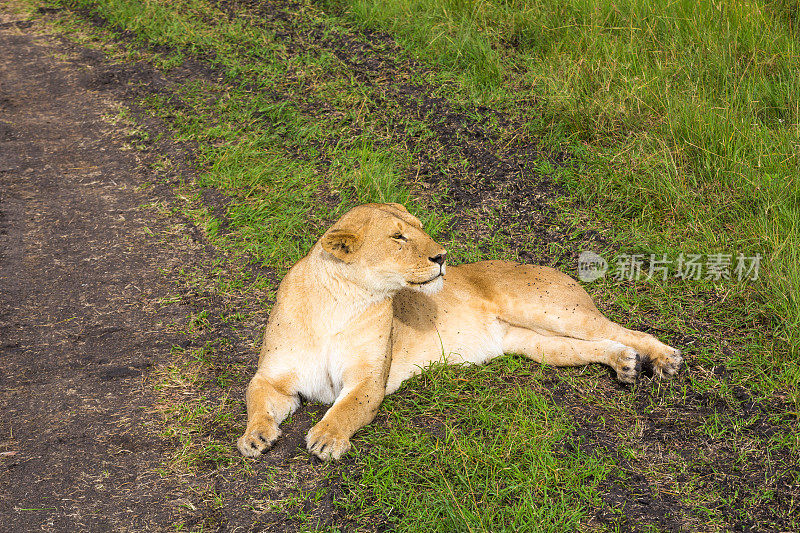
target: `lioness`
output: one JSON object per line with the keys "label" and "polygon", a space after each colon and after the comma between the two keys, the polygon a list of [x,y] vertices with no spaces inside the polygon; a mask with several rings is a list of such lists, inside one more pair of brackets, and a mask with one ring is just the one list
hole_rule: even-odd
{"label": "lioness", "polygon": [[490,261],[445,267],[445,250],[422,230],[420,221],[399,204],[370,204],[356,207],[340,218],[284,277],[268,322],[256,374],[247,388],[248,426],[237,444],[242,455],[256,457],[273,444],[280,435],[279,424],[300,405],[300,397],[334,404],[306,436],[308,450],[324,460],[339,459],[350,447],[350,437],[374,417],[385,395],[396,391],[402,382],[433,361],[482,364],[504,353],[520,353],[536,361],[557,365],[579,365],[596,362],[610,365],[623,383],[635,381],[642,358],[649,360],[658,376],[674,375],[682,360],[680,352],[648,334],[630,330],[605,319],[579,284],[567,275],[550,268],[500,261]]}

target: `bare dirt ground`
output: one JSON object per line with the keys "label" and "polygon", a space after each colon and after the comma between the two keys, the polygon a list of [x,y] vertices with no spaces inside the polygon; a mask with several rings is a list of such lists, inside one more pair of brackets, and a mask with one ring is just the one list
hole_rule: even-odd
{"label": "bare dirt ground", "polygon": [[0,171],[0,453],[0,531],[61,530],[139,530],[169,524],[175,507],[164,503],[182,498],[175,482],[155,474],[168,447],[153,429],[152,398],[142,380],[150,368],[168,356],[172,346],[185,341],[170,325],[186,320],[188,302],[162,303],[173,287],[160,270],[209,260],[204,246],[180,235],[168,246],[151,236],[177,223],[139,206],[159,200],[166,190],[139,190],[152,176],[138,154],[126,147],[126,138],[102,116],[116,114],[116,101],[97,89],[98,80],[88,61],[49,38],[32,34],[28,26],[0,12]]}

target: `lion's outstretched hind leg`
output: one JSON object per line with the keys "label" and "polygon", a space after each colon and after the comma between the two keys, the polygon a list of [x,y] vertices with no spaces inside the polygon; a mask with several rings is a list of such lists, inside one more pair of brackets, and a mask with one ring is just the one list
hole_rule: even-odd
{"label": "lion's outstretched hind leg", "polygon": [[593,363],[601,363],[609,365],[616,371],[619,381],[629,383],[635,381],[640,369],[640,356],[636,350],[619,342],[608,340],[587,341],[568,337],[545,335],[521,327],[510,327],[504,336],[503,343],[504,352],[521,354],[538,362],[560,366],[575,366]]}
{"label": "lion's outstretched hind leg", "polygon": [[[643,361],[649,361],[656,375],[660,377],[667,377],[676,373],[680,367],[682,356],[680,351],[663,343],[652,335],[646,333],[628,329],[607,319],[593,304],[591,308],[585,307],[578,313],[562,313],[561,327],[552,327],[553,333],[590,341],[611,340],[632,348],[641,355]],[[559,312],[567,311],[562,308]]]}
{"label": "lion's outstretched hind leg", "polygon": [[[588,294],[574,279],[551,268],[517,265],[503,281],[494,283],[492,289],[502,293],[495,301],[502,302],[499,312],[500,319],[515,327],[522,328],[541,334],[595,342],[602,341],[613,341],[631,348],[652,364],[654,372],[662,378],[676,373],[682,361],[681,352],[661,342],[652,335],[628,329],[607,319],[597,308]],[[615,365],[607,362],[618,370]]]}

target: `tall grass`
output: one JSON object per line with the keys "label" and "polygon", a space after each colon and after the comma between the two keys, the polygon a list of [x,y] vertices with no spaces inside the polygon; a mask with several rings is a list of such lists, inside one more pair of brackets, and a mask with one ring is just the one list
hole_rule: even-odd
{"label": "tall grass", "polygon": [[568,184],[603,210],[617,214],[651,245],[683,244],[692,250],[763,255],[762,278],[757,287],[774,335],[796,355],[800,326],[800,271],[797,252],[800,245],[800,185],[798,181],[800,124],[800,57],[797,50],[800,9],[795,1],[716,2],[625,0],[592,1],[588,0],[357,0],[341,2],[357,20],[393,31],[420,54],[456,74],[477,98],[513,109],[517,102],[542,101],[536,111],[549,117],[535,123],[565,132],[567,144],[588,143],[590,179],[571,179]]}

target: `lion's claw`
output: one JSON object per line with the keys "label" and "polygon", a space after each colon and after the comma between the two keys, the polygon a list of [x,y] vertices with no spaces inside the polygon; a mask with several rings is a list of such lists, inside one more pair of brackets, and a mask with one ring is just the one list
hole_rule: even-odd
{"label": "lion's claw", "polygon": [[669,352],[663,354],[658,357],[653,358],[652,362],[654,371],[658,376],[663,378],[672,376],[677,373],[681,365],[683,358],[680,350],[671,348]]}
{"label": "lion's claw", "polygon": [[337,436],[327,427],[320,427],[321,423],[313,427],[306,436],[307,446],[308,451],[325,461],[336,460],[340,459],[351,447],[349,439]]}
{"label": "lion's claw", "polygon": [[634,383],[636,380],[641,370],[641,356],[637,351],[630,347],[624,346],[620,353],[617,355],[614,367],[617,373],[617,378],[620,382],[627,383]]}
{"label": "lion's claw", "polygon": [[282,432],[277,428],[248,428],[243,436],[238,439],[237,446],[241,454],[248,457],[257,457],[272,446]]}

